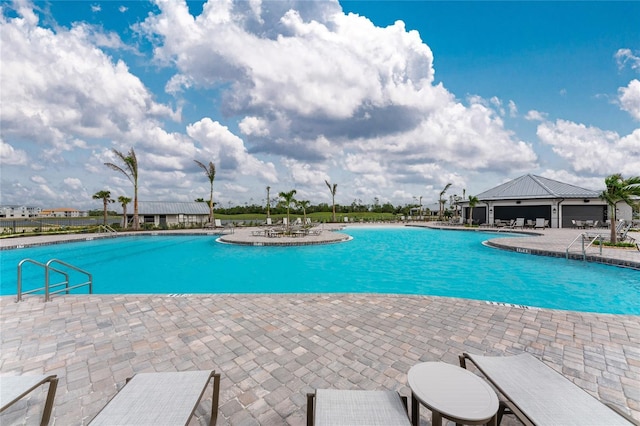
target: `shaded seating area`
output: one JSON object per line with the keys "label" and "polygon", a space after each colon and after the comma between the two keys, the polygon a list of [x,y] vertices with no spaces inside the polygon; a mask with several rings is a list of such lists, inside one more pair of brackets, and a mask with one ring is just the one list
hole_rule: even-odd
{"label": "shaded seating area", "polygon": [[407,410],[407,398],[400,396],[397,392],[388,391],[347,390],[319,389],[314,393],[307,394],[307,426],[352,426],[356,425],[379,426],[411,426]]}
{"label": "shaded seating area", "polygon": [[633,424],[632,419],[602,403],[574,384],[562,375],[528,353],[511,356],[483,356],[464,353],[460,358],[460,365],[467,369],[467,361],[471,362],[498,391],[503,396],[498,413],[498,425],[504,414],[513,414],[525,425],[626,425]]}
{"label": "shaded seating area", "polygon": [[8,376],[4,375],[0,377],[0,412],[4,411],[12,405],[44,384],[48,383],[49,385],[47,396],[40,424],[43,426],[49,424],[58,382],[57,375],[36,375]]}
{"label": "shaded seating area", "polygon": [[140,373],[127,380],[125,385],[91,421],[90,425],[103,425],[107,426],[120,425],[187,425],[194,413],[206,391],[209,382],[213,381],[213,392],[210,425],[216,425],[218,411],[220,387],[220,375],[212,371],[186,371],[182,372]]}

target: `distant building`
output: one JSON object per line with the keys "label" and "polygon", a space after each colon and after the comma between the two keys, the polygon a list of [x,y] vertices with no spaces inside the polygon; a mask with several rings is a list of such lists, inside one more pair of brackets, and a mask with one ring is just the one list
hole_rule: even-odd
{"label": "distant building", "polygon": [[[209,205],[205,202],[190,202],[138,201],[138,208],[139,222],[145,224],[152,224],[157,227],[161,227],[201,225],[207,223],[209,214]],[[133,209],[131,206],[127,211],[128,222],[131,222],[133,218]]]}
{"label": "distant building", "polygon": [[7,218],[23,218],[36,217],[41,213],[41,209],[38,207],[11,205],[6,206],[0,206],[0,217]]}
{"label": "distant building", "polygon": [[[493,224],[495,220],[510,220],[518,218],[529,220],[543,218],[549,221],[549,226],[553,228],[570,228],[573,220],[593,220],[603,224],[608,218],[608,204],[599,197],[601,192],[587,189],[538,176],[528,174],[490,189],[477,195],[479,201],[473,209],[473,216],[474,222],[479,223]],[[618,203],[618,219],[631,220],[631,208],[625,203]],[[463,208],[463,217],[468,220],[470,211],[468,199],[460,203]]]}
{"label": "distant building", "polygon": [[55,208],[53,209],[46,209],[41,211],[40,216],[47,217],[84,217],[88,216],[88,213],[71,208]]}

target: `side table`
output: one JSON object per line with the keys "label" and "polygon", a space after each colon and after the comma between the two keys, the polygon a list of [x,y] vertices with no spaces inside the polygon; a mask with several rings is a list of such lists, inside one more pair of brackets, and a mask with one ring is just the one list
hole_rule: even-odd
{"label": "side table", "polygon": [[497,426],[497,418],[496,414],[499,406],[499,400],[494,390],[482,379],[469,371],[458,366],[441,362],[424,362],[411,367],[408,373],[408,383],[412,392],[411,420],[414,426],[419,425],[419,404],[425,405],[432,413],[432,426],[442,426],[442,417],[457,423],[471,425],[486,424]]}

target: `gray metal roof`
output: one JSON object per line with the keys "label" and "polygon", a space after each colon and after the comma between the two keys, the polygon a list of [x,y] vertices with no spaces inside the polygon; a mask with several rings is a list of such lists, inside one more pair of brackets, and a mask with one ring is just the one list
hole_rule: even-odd
{"label": "gray metal roof", "polygon": [[[139,215],[161,215],[172,214],[209,215],[209,206],[207,202],[175,202],[153,201],[139,201],[138,206]],[[133,212],[133,208],[129,206],[127,213],[132,214]]]}
{"label": "gray metal roof", "polygon": [[600,192],[587,189],[564,183],[554,180],[534,175],[528,174],[495,187],[477,195],[477,198],[481,201],[513,199],[544,199],[567,198],[599,198]]}

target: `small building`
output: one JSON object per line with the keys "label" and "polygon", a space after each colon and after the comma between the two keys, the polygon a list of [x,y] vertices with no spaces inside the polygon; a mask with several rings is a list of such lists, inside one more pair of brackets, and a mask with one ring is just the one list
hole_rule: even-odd
{"label": "small building", "polygon": [[[477,195],[478,201],[473,210],[473,217],[474,223],[485,224],[493,224],[497,220],[510,220],[518,218],[534,221],[538,218],[545,218],[551,228],[571,228],[575,220],[590,220],[604,223],[608,218],[608,204],[600,198],[601,191],[595,191],[535,175],[528,174],[502,184]],[[619,203],[617,218],[631,220],[632,208],[625,203]],[[464,200],[460,204],[463,208],[463,217],[468,220],[470,211],[469,200]]]}
{"label": "small building", "polygon": [[80,217],[84,217],[88,216],[88,213],[76,209],[70,208],[55,208],[53,209],[45,209],[40,212],[40,216],[47,217],[68,217],[73,218]]}
{"label": "small building", "polygon": [[[156,227],[176,227],[183,226],[188,227],[196,225],[203,225],[208,222],[209,212],[209,205],[205,202],[176,202],[154,201],[138,201],[138,213],[140,224],[151,224]],[[133,218],[133,207],[132,205],[127,208],[127,218],[130,223]]]}
{"label": "small building", "polygon": [[39,215],[41,211],[40,207],[36,207],[21,205],[8,205],[6,206],[0,206],[0,217],[9,218],[24,218],[35,217]]}

